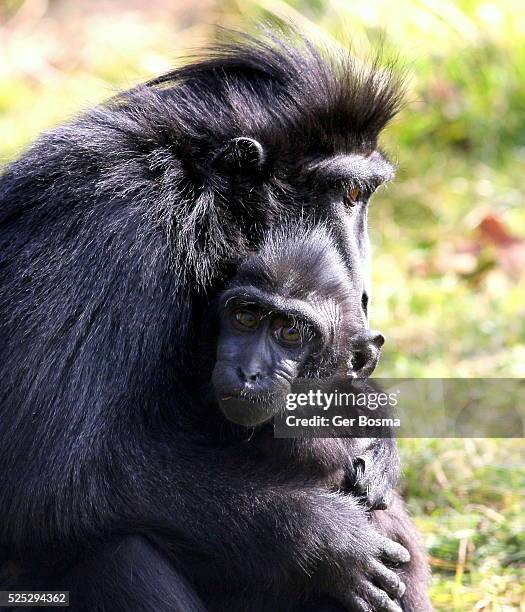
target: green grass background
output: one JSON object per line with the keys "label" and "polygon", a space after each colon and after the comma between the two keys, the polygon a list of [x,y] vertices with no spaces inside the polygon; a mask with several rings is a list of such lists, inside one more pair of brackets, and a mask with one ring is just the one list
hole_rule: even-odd
{"label": "green grass background", "polygon": [[[194,2],[161,0],[0,0],[0,159],[7,162],[25,147],[40,131],[142,79],[164,71],[213,37],[213,23],[246,29],[258,18],[289,19],[310,35],[329,44],[347,44],[351,40],[355,54],[364,59],[381,42],[387,50],[394,48],[409,71],[408,104],[384,136],[383,145],[399,164],[398,179],[375,196],[371,210],[371,234],[374,250],[373,326],[386,334],[387,342],[378,375],[416,377],[525,377],[525,257],[520,249],[525,238],[525,3],[518,0],[488,2],[435,0],[236,0]],[[522,440],[404,440],[400,442],[405,472],[403,489],[414,518],[425,537],[433,569],[432,599],[437,610],[525,610],[524,461]],[[518,246],[513,256],[479,228],[481,221],[495,217]]]}

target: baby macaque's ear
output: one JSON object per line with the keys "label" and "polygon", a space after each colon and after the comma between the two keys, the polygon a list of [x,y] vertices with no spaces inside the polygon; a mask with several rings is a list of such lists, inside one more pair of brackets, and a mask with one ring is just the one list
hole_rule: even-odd
{"label": "baby macaque's ear", "polygon": [[252,172],[258,170],[264,162],[265,156],[264,149],[260,142],[253,138],[249,137],[238,137],[230,140],[216,155],[213,163],[227,168],[232,172],[240,173],[245,172]]}

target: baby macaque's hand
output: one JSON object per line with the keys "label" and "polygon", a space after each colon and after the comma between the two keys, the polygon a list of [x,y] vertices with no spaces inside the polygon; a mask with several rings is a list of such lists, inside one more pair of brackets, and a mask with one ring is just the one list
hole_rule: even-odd
{"label": "baby macaque's hand", "polygon": [[369,509],[374,510],[384,510],[390,505],[399,476],[400,468],[395,439],[380,439],[367,451],[355,458],[353,462],[354,469],[352,490],[358,495],[365,498]]}
{"label": "baby macaque's hand", "polygon": [[383,510],[387,508],[391,502],[393,494],[392,488],[383,474],[379,474],[374,470],[367,469],[367,459],[365,455],[361,457],[357,457],[354,461],[355,474],[354,487],[355,492],[359,497],[366,497],[367,507],[372,510]]}

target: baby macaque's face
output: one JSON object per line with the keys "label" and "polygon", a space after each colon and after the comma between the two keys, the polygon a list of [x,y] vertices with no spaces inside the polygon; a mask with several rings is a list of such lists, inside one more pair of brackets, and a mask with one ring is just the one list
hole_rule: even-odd
{"label": "baby macaque's face", "polygon": [[286,398],[305,361],[319,341],[311,323],[294,315],[272,311],[255,302],[245,303],[230,299],[221,314],[221,327],[217,349],[217,358],[212,380],[219,405],[226,418],[240,425],[251,426],[262,424],[284,408]]}

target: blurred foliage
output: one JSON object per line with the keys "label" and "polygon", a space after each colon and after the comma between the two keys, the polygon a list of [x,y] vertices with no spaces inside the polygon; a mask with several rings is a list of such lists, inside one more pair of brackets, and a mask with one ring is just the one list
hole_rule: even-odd
{"label": "blurred foliage", "polygon": [[[356,56],[367,59],[378,45],[396,50],[410,72],[407,106],[385,135],[382,145],[399,164],[398,180],[375,196],[371,209],[371,235],[374,248],[373,326],[384,331],[388,343],[377,375],[387,377],[464,377],[525,376],[525,4],[520,0],[478,2],[471,0],[231,0],[197,2],[162,0],[0,0],[0,159],[9,160],[43,129],[127,86],[168,69],[184,52],[196,50],[210,39],[214,22],[243,29],[260,18],[294,21],[301,30],[328,45],[351,43]],[[489,610],[525,610],[524,581],[525,550],[523,493],[525,482],[522,440],[401,440],[405,472],[404,493],[430,552],[434,576],[431,596],[437,609],[446,611]]]}

